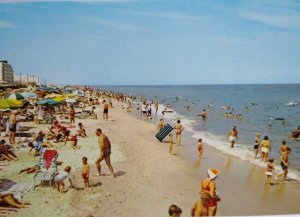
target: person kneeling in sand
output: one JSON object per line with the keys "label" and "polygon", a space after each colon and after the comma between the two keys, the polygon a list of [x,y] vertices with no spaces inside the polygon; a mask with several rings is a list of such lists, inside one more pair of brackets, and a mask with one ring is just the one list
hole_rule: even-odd
{"label": "person kneeling in sand", "polygon": [[27,205],[30,204],[30,203],[17,200],[12,193],[1,193],[0,196],[0,206],[2,207],[7,205],[17,208],[24,208],[26,204]]}
{"label": "person kneeling in sand", "polygon": [[206,205],[209,201],[210,197],[209,195],[204,193],[205,194],[201,194],[201,199],[195,202],[195,203],[191,210],[191,216],[193,217],[204,216],[208,216],[209,212],[208,214],[208,207],[207,209]]}
{"label": "person kneeling in sand", "polygon": [[70,178],[69,177],[69,173],[70,175],[71,168],[70,166],[66,166],[64,170],[65,171],[63,171],[56,173],[55,178],[54,176],[55,187],[56,187],[58,191],[62,193],[64,189],[65,185],[64,180],[68,178],[70,183],[70,186],[73,188],[74,187]]}

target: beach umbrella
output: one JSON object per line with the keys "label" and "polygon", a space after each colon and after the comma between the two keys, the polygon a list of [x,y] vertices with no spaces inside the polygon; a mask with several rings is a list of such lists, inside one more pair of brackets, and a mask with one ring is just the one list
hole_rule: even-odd
{"label": "beach umbrella", "polygon": [[73,93],[74,95],[83,96],[85,95],[83,91],[81,90],[75,90]]}
{"label": "beach umbrella", "polygon": [[62,102],[66,99],[62,97],[57,97],[52,99],[58,102]]}
{"label": "beach umbrella", "polygon": [[23,103],[21,101],[13,99],[8,99],[9,98],[5,99],[0,99],[0,109],[1,111],[14,110],[21,108]]}
{"label": "beach umbrella", "polygon": [[11,99],[20,100],[24,100],[25,99],[23,95],[19,93],[13,93],[9,94],[6,98]]}
{"label": "beach umbrella", "polygon": [[71,98],[67,99],[66,98],[65,102],[70,103],[74,103],[78,102],[74,99],[69,99]]}
{"label": "beach umbrella", "polygon": [[43,99],[45,100],[40,100],[36,102],[38,105],[55,105],[59,104],[59,102],[52,99]]}
{"label": "beach umbrella", "polygon": [[56,94],[54,93],[52,94],[47,95],[43,98],[48,99],[59,98],[63,98],[63,95],[59,94]]}
{"label": "beach umbrella", "polygon": [[64,91],[64,93],[72,93],[73,92],[72,88],[65,88]]}
{"label": "beach umbrella", "polygon": [[22,92],[24,93],[20,93],[26,98],[36,98],[37,96],[38,95],[32,92]]}

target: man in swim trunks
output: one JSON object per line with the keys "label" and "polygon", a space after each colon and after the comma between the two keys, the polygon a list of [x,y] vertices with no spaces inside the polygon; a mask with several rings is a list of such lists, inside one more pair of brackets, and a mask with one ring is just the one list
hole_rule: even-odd
{"label": "man in swim trunks", "polygon": [[291,151],[291,150],[288,146],[285,151],[281,153],[280,164],[282,168],[282,173],[281,173],[275,178],[279,179],[278,178],[283,176],[283,181],[285,181],[288,173],[288,156]]}
{"label": "man in swim trunks", "polygon": [[101,166],[100,164],[104,159],[109,169],[112,176],[114,177],[113,170],[110,159],[111,151],[111,144],[107,136],[103,133],[101,129],[98,128],[96,131],[96,135],[98,136],[98,143],[100,150],[100,155],[96,160],[95,162],[97,170],[98,170],[98,175],[101,176]]}
{"label": "man in swim trunks", "polygon": [[15,139],[16,129],[17,123],[16,116],[14,112],[11,112],[10,116],[9,117],[9,129],[10,133],[9,136],[9,140],[11,144],[15,144]]}
{"label": "man in swim trunks", "polygon": [[105,99],[103,102],[103,119],[107,121],[108,119],[108,111],[109,105],[106,101]]}
{"label": "man in swim trunks", "polygon": [[236,129],[236,125],[235,127],[234,125],[231,131],[230,130],[227,136],[227,139],[229,136],[230,143],[230,147],[233,148],[236,141],[238,137],[238,133]]}

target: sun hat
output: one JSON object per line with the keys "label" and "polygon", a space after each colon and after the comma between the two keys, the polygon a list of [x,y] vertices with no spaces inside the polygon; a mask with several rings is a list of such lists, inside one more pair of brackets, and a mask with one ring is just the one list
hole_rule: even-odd
{"label": "sun hat", "polygon": [[207,172],[208,174],[209,179],[213,180],[214,179],[218,176],[219,172],[220,171],[214,168],[209,168]]}

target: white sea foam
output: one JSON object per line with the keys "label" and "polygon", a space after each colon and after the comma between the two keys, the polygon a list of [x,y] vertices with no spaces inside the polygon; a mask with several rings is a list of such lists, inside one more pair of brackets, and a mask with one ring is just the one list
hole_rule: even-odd
{"label": "white sea foam", "polygon": [[296,102],[292,101],[283,105],[290,106],[295,106],[299,105],[299,102]]}

